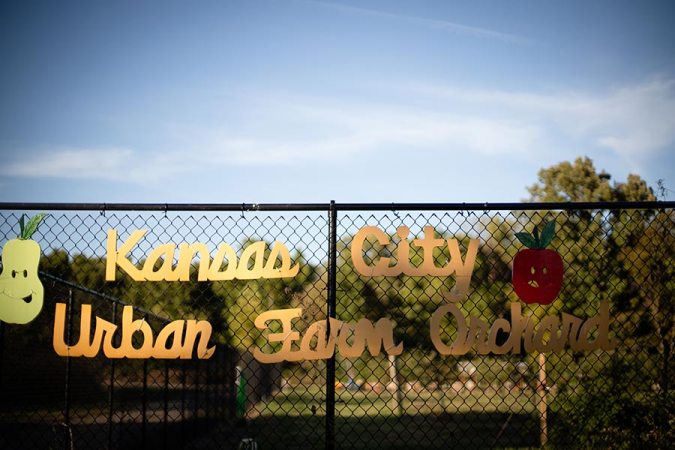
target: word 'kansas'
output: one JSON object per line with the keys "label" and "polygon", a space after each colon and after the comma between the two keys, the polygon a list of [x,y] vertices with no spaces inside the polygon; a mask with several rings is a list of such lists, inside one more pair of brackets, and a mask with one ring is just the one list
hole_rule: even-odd
{"label": "word 'kansas'", "polygon": [[[117,266],[135,281],[189,281],[191,264],[194,258],[199,254],[197,281],[217,281],[237,279],[246,280],[262,278],[293,278],[299,271],[299,265],[291,266],[291,259],[288,250],[284,244],[278,241],[274,243],[267,258],[265,259],[266,243],[262,241],[251,243],[245,247],[239,260],[234,249],[226,243],[221,243],[212,261],[209,249],[204,243],[182,243],[178,245],[178,254],[177,263],[174,268],[173,262],[175,258],[176,244],[168,243],[159,245],[150,252],[140,269],[128,259],[129,254],[148,231],[136,229],[118,249],[117,244],[117,229],[109,229],[107,236],[106,281],[115,281]],[[225,271],[220,269],[227,260]]]}

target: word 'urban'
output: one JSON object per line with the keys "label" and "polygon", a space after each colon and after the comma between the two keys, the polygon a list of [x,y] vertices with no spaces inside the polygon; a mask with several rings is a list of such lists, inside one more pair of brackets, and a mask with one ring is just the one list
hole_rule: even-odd
{"label": "word 'urban'", "polygon": [[[91,338],[91,305],[81,305],[80,334],[77,344],[69,346],[65,341],[66,304],[57,302],[53,334],[53,346],[56,353],[61,356],[94,358],[98,355],[102,347],[104,355],[109,358],[119,358],[142,359],[146,358],[169,359],[191,359],[196,344],[197,359],[209,359],[215,353],[215,346],[207,347],[212,331],[212,326],[207,320],[176,320],[164,326],[155,340],[150,325],[143,319],[133,321],[133,306],[124,306],[122,315],[121,334],[119,345],[115,346],[113,340],[117,332],[118,326],[97,316],[93,336]],[[140,349],[133,346],[133,335],[140,332],[143,337]]]}

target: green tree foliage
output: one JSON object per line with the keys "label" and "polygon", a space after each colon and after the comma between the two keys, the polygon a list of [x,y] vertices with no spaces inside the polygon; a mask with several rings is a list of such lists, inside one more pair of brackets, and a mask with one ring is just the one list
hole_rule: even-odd
{"label": "green tree foliage", "polygon": [[592,161],[588,157],[576,159],[573,163],[567,162],[562,162],[549,168],[542,169],[539,173],[539,182],[528,188],[530,195],[530,201],[537,202],[587,202],[614,201],[613,188],[609,185],[610,176],[603,172],[598,175]]}
{"label": "green tree foliage", "polygon": [[[620,281],[605,279],[606,274],[616,273],[616,253],[630,235],[642,232],[651,212],[643,212],[640,220],[634,221],[635,217],[624,211],[612,211],[604,214],[590,210],[580,210],[551,216],[557,218],[558,230],[553,245],[563,256],[566,269],[564,289],[560,297],[565,299],[566,307],[572,307],[575,312],[583,312],[586,308],[589,292],[593,294],[593,298],[611,298],[615,293],[611,291]],[[630,175],[626,182],[610,184],[611,176],[603,171],[598,174],[590,158],[578,158],[572,163],[564,162],[539,171],[539,182],[527,189],[531,193],[530,201],[549,202],[642,201],[655,199],[652,189],[637,175]],[[543,220],[535,216],[533,221],[535,225]],[[527,216],[530,221],[533,216]]]}
{"label": "green tree foliage", "polygon": [[[236,347],[242,349],[262,348],[267,342],[261,331],[255,327],[254,320],[260,313],[273,309],[291,308],[298,303],[294,300],[303,293],[306,288],[310,290],[317,278],[317,268],[313,265],[308,263],[301,252],[297,252],[292,256],[293,264],[300,264],[300,270],[296,277],[289,279],[238,280],[213,282],[214,291],[222,300],[222,307],[221,316],[226,325],[226,335],[227,342]],[[276,328],[281,325],[277,320],[271,324],[271,332],[282,331]],[[267,244],[264,262],[266,263],[270,253],[270,246]],[[244,243],[242,247],[247,245],[250,241]]]}
{"label": "green tree foliage", "polygon": [[635,383],[643,374],[635,365],[624,360],[616,358],[600,370],[595,378],[585,381],[579,390],[579,395],[558,397],[557,411],[553,419],[552,442],[556,448],[560,448],[669,449],[675,440],[675,396],[672,392],[668,393],[640,390],[640,383]]}
{"label": "green tree foliage", "polygon": [[[612,329],[619,346],[611,355],[561,355],[552,369],[567,378],[554,409],[558,411],[559,427],[553,434],[554,442],[563,447],[580,443],[616,448],[632,448],[638,445],[665,448],[664,422],[672,428],[673,416],[665,405],[672,404],[670,363],[673,344],[673,282],[675,247],[673,214],[651,210],[616,210],[603,212],[590,210],[572,211],[558,215],[559,230],[553,246],[562,254],[565,262],[565,283],[560,297],[565,301],[565,309],[580,314],[593,314],[600,300],[610,301],[613,320]],[[573,163],[564,162],[540,171],[538,183],[530,187],[531,201],[557,202],[562,201],[590,202],[599,201],[652,201],[656,199],[653,191],[638,175],[629,175],[626,181],[610,184],[611,175],[597,172],[589,158],[579,158]],[[640,417],[626,420],[639,412]]]}
{"label": "green tree foliage", "polygon": [[42,257],[39,266],[40,270],[42,271],[63,279],[69,279],[72,274],[68,253],[64,250],[59,249],[51,251]]}
{"label": "green tree foliage", "polygon": [[637,322],[637,326],[629,328],[630,332],[626,338],[633,338],[636,345],[658,355],[660,360],[656,369],[655,380],[665,392],[670,390],[672,382],[671,363],[675,330],[674,324],[675,314],[675,216],[672,211],[668,213],[660,211],[649,221],[640,235],[631,239],[634,244],[625,246],[619,251],[618,259],[625,277],[625,286],[621,294],[616,296],[617,307],[628,317]]}

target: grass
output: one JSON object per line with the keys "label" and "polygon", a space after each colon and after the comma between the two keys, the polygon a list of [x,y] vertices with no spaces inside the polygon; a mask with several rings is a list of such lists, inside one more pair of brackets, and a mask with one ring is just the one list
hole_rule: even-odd
{"label": "grass", "polygon": [[[495,389],[491,387],[482,387],[469,391],[462,391],[458,393],[450,389],[406,393],[401,400],[402,415],[458,413],[509,413],[529,414],[535,412],[537,398],[532,391],[509,392],[503,389]],[[311,385],[309,386],[298,386],[285,390],[266,402],[261,402],[253,408],[252,416],[274,416],[283,414],[293,416],[325,414],[325,392],[323,386]],[[394,396],[388,392],[377,393],[373,392],[353,392],[342,389],[336,392],[336,417],[397,416],[394,412]]]}
{"label": "grass", "polygon": [[[513,448],[536,447],[538,443],[538,417],[536,411],[536,395],[531,391],[512,393],[485,385],[470,391],[456,392],[452,389],[416,392],[410,391],[401,398],[401,414],[395,412],[391,392],[354,392],[341,389],[336,391],[334,431],[337,448],[369,449],[408,448]],[[168,442],[167,448],[179,448],[184,441],[188,448],[205,449],[217,444],[221,448],[237,448],[242,438],[254,438],[260,448],[303,448],[320,449],[325,447],[326,433],[325,386],[317,384],[305,385],[298,384],[287,388],[268,399],[250,407],[247,421],[227,421],[205,425],[197,433],[192,429],[196,424],[171,422],[167,431],[160,424],[148,423],[149,434],[155,442]],[[27,416],[27,410],[5,415],[0,427],[5,439],[9,439],[11,431],[18,441],[28,426],[33,440],[41,436],[48,442],[63,431],[44,422],[46,417],[33,409],[31,416],[38,414],[44,429],[40,430]],[[106,421],[76,421],[73,430],[75,441],[79,444],[97,442],[104,444],[108,430]],[[140,444],[140,422],[114,423],[113,440],[128,449]],[[73,405],[72,417],[92,417],[91,405]],[[100,411],[100,418],[105,419],[108,411]],[[54,414],[54,423],[58,423],[59,415]]]}
{"label": "grass", "polygon": [[[516,393],[486,387],[458,393],[448,390],[409,392],[402,398],[401,414],[395,414],[392,403],[394,397],[389,393],[336,391],[335,436],[337,448],[371,449],[408,448],[452,448],[459,447],[482,448],[513,448],[536,447],[538,443],[538,417],[536,413],[536,397],[532,391]],[[323,448],[325,444],[325,392],[322,385],[288,387],[266,402],[262,402],[249,409],[249,417],[245,425],[220,424],[212,434],[203,438],[204,446],[215,439],[229,447],[235,447],[241,438],[255,438],[260,448]],[[198,444],[193,448],[203,448]]]}

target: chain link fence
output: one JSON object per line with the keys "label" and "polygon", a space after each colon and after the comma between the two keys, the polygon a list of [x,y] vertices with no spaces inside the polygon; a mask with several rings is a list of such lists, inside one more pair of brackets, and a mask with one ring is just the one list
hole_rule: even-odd
{"label": "chain link fence", "polygon": [[[25,325],[0,322],[0,448],[110,449],[121,448],[532,448],[667,448],[675,441],[672,357],[674,330],[675,213],[672,202],[616,204],[400,205],[3,205],[0,212],[0,242],[3,246],[2,290],[11,269],[4,245],[18,235],[18,222],[25,211],[48,213],[32,238],[42,247],[38,277],[44,287],[44,307],[36,319]],[[65,346],[96,339],[96,327],[121,326],[130,307],[137,331],[149,324],[154,341],[176,321],[207,321],[211,326],[209,359],[192,350],[188,358],[108,358],[100,351],[91,357],[59,357],[54,347],[60,322]],[[560,291],[549,304],[525,303],[514,290],[514,258],[525,249],[516,233],[528,233],[539,242],[546,223],[556,225],[548,248],[560,255],[565,269]],[[264,330],[256,320],[264,312],[292,309],[299,311],[292,323],[292,349],[319,348],[333,332],[337,345],[332,357],[261,363],[255,354],[278,354],[284,344],[269,337],[285,331],[277,319]],[[286,247],[296,274],[283,278],[200,280],[203,260],[216,266],[223,242],[233,250],[215,271],[240,266],[243,274],[264,267],[278,269],[272,249]],[[125,256],[134,267],[159,272],[188,264],[189,280],[137,281],[119,265],[112,275],[106,265],[112,228],[118,250],[139,230],[146,230]],[[344,349],[357,347],[356,325],[364,318],[374,325],[385,318],[391,326],[392,343],[380,346],[364,341],[363,352],[347,357]],[[441,276],[432,272],[453,264],[465,265],[471,283],[456,270]],[[603,304],[608,305],[608,348],[597,348],[603,333]],[[462,322],[471,333],[464,351],[447,351],[459,342]],[[401,267],[387,275],[363,272],[363,267]],[[209,254],[191,254],[181,244],[202,243]],[[563,349],[538,351],[558,339],[566,341]],[[145,340],[138,331],[133,336],[133,348],[143,348]],[[110,346],[119,346],[122,329],[110,337]],[[166,345],[186,337],[181,328]],[[87,316],[91,318],[90,332],[82,332]],[[532,272],[528,283],[544,282]],[[515,336],[519,319],[523,324],[522,335]],[[167,244],[175,244],[175,252],[167,253]]]}

